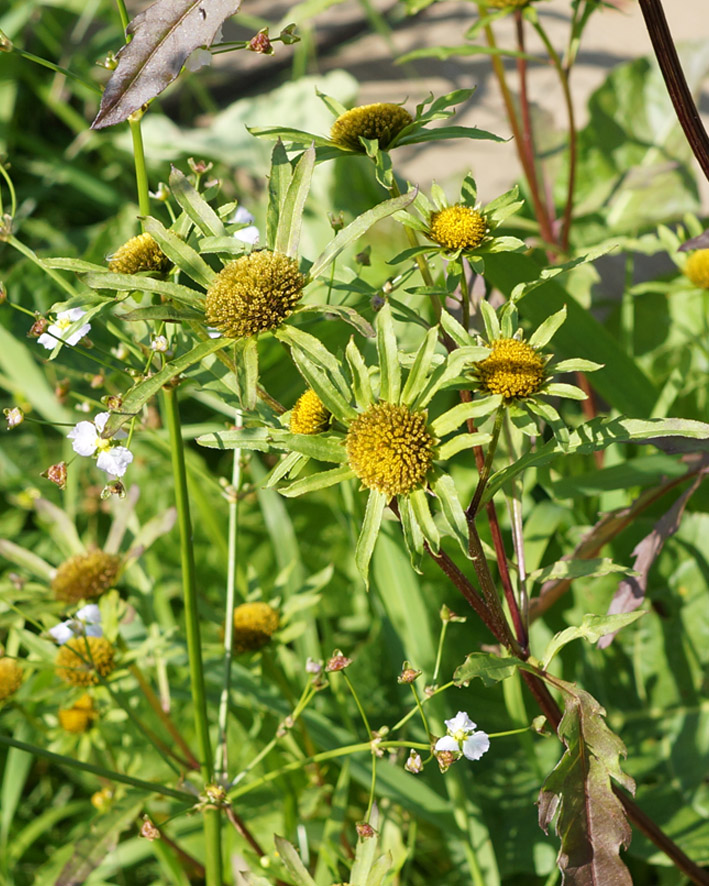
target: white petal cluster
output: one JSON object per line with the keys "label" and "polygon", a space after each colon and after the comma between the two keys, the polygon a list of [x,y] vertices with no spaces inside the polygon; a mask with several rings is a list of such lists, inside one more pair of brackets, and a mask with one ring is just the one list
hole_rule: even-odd
{"label": "white petal cluster", "polygon": [[96,604],[88,604],[77,611],[74,618],[61,622],[49,630],[49,633],[58,645],[63,645],[76,636],[101,637],[103,633],[101,623],[101,614],[99,608]]}
{"label": "white petal cluster", "polygon": [[91,329],[91,323],[85,323],[69,335],[66,334],[66,330],[82,318],[87,312],[80,308],[73,308],[58,313],[55,322],[49,325],[46,331],[38,337],[37,342],[46,349],[53,350],[60,343],[75,346]]}
{"label": "white petal cluster", "polygon": [[256,245],[260,237],[260,232],[257,226],[253,223],[255,220],[254,216],[246,209],[240,205],[236,210],[234,214],[229,220],[229,224],[241,224],[246,226],[234,232],[233,238],[250,245]]}
{"label": "white petal cluster", "polygon": [[85,457],[91,457],[97,454],[96,464],[99,469],[115,477],[122,477],[125,473],[128,466],[133,461],[133,455],[126,447],[113,444],[113,440],[126,438],[127,434],[123,431],[118,431],[112,439],[103,438],[101,434],[109,417],[109,412],[98,413],[93,421],[81,421],[66,435],[72,442],[72,448],[78,454]]}
{"label": "white petal cluster", "polygon": [[480,759],[490,746],[489,736],[484,731],[476,731],[476,724],[468,716],[466,712],[459,711],[454,718],[444,721],[447,728],[447,735],[438,740],[434,749],[438,751],[448,751],[464,755],[467,759],[474,761]]}

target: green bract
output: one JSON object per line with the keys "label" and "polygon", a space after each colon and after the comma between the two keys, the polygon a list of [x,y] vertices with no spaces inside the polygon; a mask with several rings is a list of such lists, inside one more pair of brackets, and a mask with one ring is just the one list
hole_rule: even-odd
{"label": "green bract", "polygon": [[[291,453],[275,469],[269,482],[273,484],[300,471],[309,458],[336,466],[296,480],[279,488],[284,496],[297,496],[356,478],[370,491],[356,551],[356,563],[365,580],[385,507],[389,504],[398,511],[412,561],[418,563],[426,544],[436,552],[440,545],[440,530],[431,513],[430,500],[437,500],[445,532],[458,540],[465,554],[469,554],[466,518],[451,479],[437,470],[435,462],[444,461],[463,449],[485,444],[491,437],[484,433],[458,433],[465,420],[487,416],[498,408],[502,399],[493,397],[453,407],[431,421],[427,409],[436,394],[458,382],[479,361],[490,355],[487,348],[471,342],[446,355],[436,354],[439,328],[429,329],[415,354],[403,359],[395,336],[390,306],[386,303],[376,318],[378,365],[369,368],[352,338],[344,351],[348,370],[318,339],[291,326],[282,326],[275,335],[290,347],[292,358],[306,382],[332,416],[331,429],[319,434],[295,434],[280,427],[255,427],[201,436],[197,442],[207,447],[229,449],[281,450]],[[402,363],[411,363],[407,373],[402,374]],[[289,415],[282,422],[289,427]]]}

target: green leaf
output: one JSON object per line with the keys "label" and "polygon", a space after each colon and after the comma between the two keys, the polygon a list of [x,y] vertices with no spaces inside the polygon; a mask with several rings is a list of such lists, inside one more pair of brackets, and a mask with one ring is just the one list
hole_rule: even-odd
{"label": "green leaf", "polygon": [[142,322],[154,320],[179,323],[184,322],[199,322],[204,323],[204,313],[182,305],[168,304],[137,308],[127,312],[114,314],[117,319],[128,322]]}
{"label": "green leaf", "polygon": [[404,539],[409,554],[412,567],[417,573],[421,574],[421,562],[424,549],[424,538],[420,527],[413,514],[410,502],[408,497],[402,496],[399,499],[399,511]]}
{"label": "green leaf", "polygon": [[53,423],[73,423],[76,419],[75,414],[60,404],[45,374],[35,360],[26,343],[18,339],[4,326],[0,324],[0,365],[7,378],[2,384],[14,398],[21,394],[33,407],[42,418]]}
{"label": "green leaf", "polygon": [[430,423],[430,429],[436,437],[442,437],[455,430],[468,420],[478,418],[489,415],[497,409],[502,401],[501,395],[492,395],[480,400],[461,403],[440,415]]}
{"label": "green leaf", "polygon": [[369,566],[381,525],[384,510],[387,504],[387,496],[383,493],[372,490],[369,494],[361,530],[357,542],[355,553],[355,559],[356,565],[367,587],[369,583]]}
{"label": "green leaf", "polygon": [[567,747],[563,757],[546,780],[539,795],[539,824],[546,833],[557,812],[556,831],[562,839],[558,862],[567,886],[587,886],[594,883],[618,886],[632,886],[632,878],[619,856],[620,845],[628,846],[632,837],[622,804],[612,789],[611,778],[634,793],[634,781],[621,771],[619,757],[627,754],[621,740],[607,726],[604,719],[605,711],[593,697],[573,684],[554,679],[548,681],[564,693],[565,709],[557,733]]}
{"label": "green leaf", "polygon": [[437,342],[438,330],[434,327],[428,331],[420,345],[408,374],[400,399],[401,403],[410,406],[421,392],[424,383],[430,371],[431,361]]}
{"label": "green leaf", "polygon": [[280,448],[270,429],[259,427],[257,428],[241,428],[237,430],[222,431],[200,436],[195,440],[202,447],[225,450],[242,449],[268,452],[275,448]]}
{"label": "green leaf", "polygon": [[324,434],[292,434],[285,432],[280,432],[278,439],[287,448],[321,461],[331,462],[342,464],[348,461],[343,438]]}
{"label": "green leaf", "polygon": [[206,263],[196,251],[171,231],[167,230],[158,220],[148,216],[143,222],[145,230],[150,233],[168,258],[182,271],[198,284],[208,289],[214,281],[216,274]]}
{"label": "green leaf", "polygon": [[529,345],[536,349],[540,349],[546,346],[558,329],[562,326],[566,319],[567,314],[566,305],[558,311],[547,318],[533,333],[528,340]]}
{"label": "green leaf", "polygon": [[485,358],[489,353],[489,349],[482,347],[471,346],[458,348],[448,355],[444,362],[436,368],[429,378],[424,389],[412,405],[415,409],[425,407],[437,393],[449,383],[460,376],[468,366],[477,361]]}
{"label": "green leaf", "polygon": [[483,433],[477,432],[472,434],[465,433],[457,435],[445,442],[439,445],[438,450],[437,458],[442,461],[446,461],[464,449],[485,445],[491,441],[492,435],[488,433]]}
{"label": "green leaf", "polygon": [[475,140],[489,140],[497,142],[503,142],[507,140],[488,131],[474,127],[456,126],[444,126],[431,129],[421,128],[410,134],[397,139],[396,146],[437,141],[443,141],[460,138]]}
{"label": "green leaf", "polygon": [[158,372],[135,385],[123,398],[120,412],[112,412],[105,425],[102,437],[109,438],[127,421],[137,414],[149,399],[157,393],[166,384],[192,365],[199,362],[205,357],[222,349],[232,343],[231,339],[222,338],[201,343],[186,353],[168,363]]}
{"label": "green leaf", "polygon": [[377,342],[380,376],[380,386],[379,395],[380,399],[392,403],[398,403],[401,389],[401,371],[398,345],[394,331],[390,306],[386,303],[378,313],[376,322]]}
{"label": "green leaf", "polygon": [[543,657],[542,667],[546,670],[557,653],[566,645],[576,639],[585,639],[592,643],[596,643],[605,634],[614,633],[645,615],[645,611],[635,611],[628,613],[621,613],[609,615],[585,615],[580,626],[572,626],[556,634],[548,644]]}
{"label": "green leaf", "polygon": [[443,310],[441,313],[440,322],[442,328],[457,346],[462,347],[468,346],[473,343],[473,339],[461,324],[447,311]]}
{"label": "green leaf", "polygon": [[345,351],[345,355],[349,366],[352,379],[352,385],[355,401],[364,409],[370,406],[374,401],[370,378],[368,370],[361,353],[351,337]]}
{"label": "green leaf", "polygon": [[75,271],[77,273],[104,272],[107,270],[106,265],[100,265],[75,258],[63,257],[50,257],[42,259],[45,266],[51,268]]}
{"label": "green leaf", "polygon": [[354,309],[344,305],[329,305],[306,305],[300,306],[297,310],[298,314],[312,312],[321,314],[325,320],[331,320],[337,318],[347,323],[365,337],[369,338],[373,338],[375,334],[374,329],[371,324]]}
{"label": "green leaf", "polygon": [[52,566],[36,554],[9,540],[0,538],[0,553],[4,558],[26,570],[35,576],[48,583],[52,578],[55,570]]}
{"label": "green leaf", "polygon": [[275,834],[274,840],[279,857],[291,877],[293,878],[295,886],[318,886],[308,873],[293,845],[283,838]]}
{"label": "green leaf", "polygon": [[279,219],[283,211],[283,207],[288,188],[292,175],[292,168],[283,143],[279,139],[274,147],[271,157],[271,164],[268,181],[268,201],[266,221],[266,240],[269,247],[274,251],[276,241]]}
{"label": "green leaf", "polygon": [[570,358],[553,364],[552,368],[555,373],[562,373],[576,371],[581,372],[596,371],[603,368],[603,364],[580,358]]}
{"label": "green leaf", "polygon": [[219,253],[240,256],[244,254],[249,248],[247,244],[232,235],[214,237],[202,237],[198,242],[199,252],[205,254]]}
{"label": "green leaf", "polygon": [[543,392],[547,395],[582,401],[587,399],[587,394],[581,389],[574,385],[562,383],[550,383],[544,387]]}
{"label": "green leaf", "polygon": [[291,355],[299,371],[309,386],[313,389],[327,409],[331,412],[336,419],[346,424],[358,416],[356,411],[339,392],[333,384],[328,374],[297,347],[292,347]]}
{"label": "green leaf", "polygon": [[203,313],[204,309],[204,294],[182,285],[152,278],[147,276],[123,274],[103,271],[87,274],[83,279],[89,288],[129,292],[135,291],[156,293],[181,302],[194,308]]}
{"label": "green leaf", "polygon": [[[557,440],[552,440],[532,452],[527,453],[514,464],[493,474],[486,488],[482,501],[487,501],[504,483],[531,467],[538,467],[549,463],[562,454],[575,452],[587,454],[604,449],[614,443],[647,442],[669,438],[687,438],[698,441],[709,441],[709,424],[685,419],[653,419],[647,420],[623,418],[597,418],[581,426],[570,434],[568,445],[562,446]],[[708,444],[696,448],[709,449]]]}
{"label": "green leaf", "polygon": [[342,251],[365,233],[372,225],[409,205],[415,198],[418,190],[414,189],[402,195],[382,202],[360,215],[352,222],[336,234],[321,254],[315,261],[309,272],[311,279],[315,279],[322,274]]}
{"label": "green leaf", "polygon": [[350,886],[374,886],[370,876],[378,844],[378,839],[376,835],[379,825],[379,814],[377,806],[373,804],[369,822],[375,833],[375,837],[358,837],[354,862],[349,877]]}
{"label": "green leaf", "polygon": [[462,57],[478,55],[498,56],[520,58],[539,63],[544,63],[544,59],[527,53],[516,50],[472,44],[463,44],[450,47],[437,46],[420,48],[406,53],[397,59],[397,64],[404,64],[420,58],[436,58],[440,60],[446,60],[452,57]]}
{"label": "green leaf", "polygon": [[315,148],[311,145],[303,153],[294,168],[291,177],[279,215],[274,245],[274,251],[284,254],[292,258],[296,258],[298,253],[303,214],[305,205],[310,189],[315,162]]}
{"label": "green leaf", "polygon": [[118,63],[103,92],[99,111],[92,124],[91,129],[98,129],[125,121],[129,116],[156,97],[177,77],[190,54],[199,47],[210,46],[221,25],[239,10],[240,0],[211,0],[206,10],[202,0],[158,0],[133,18],[126,28],[127,42],[117,54]]}
{"label": "green leaf", "polygon": [[298,349],[314,363],[326,370],[340,395],[345,399],[349,399],[350,393],[347,383],[341,371],[341,362],[321,343],[319,339],[290,325],[279,327],[275,334],[278,339]]}
{"label": "green leaf", "polygon": [[447,474],[440,473],[433,481],[432,488],[439,502],[443,516],[453,536],[458,542],[465,556],[469,558],[469,531],[466,517],[462,506],[459,500],[453,479]]}
{"label": "green leaf", "polygon": [[[290,127],[277,127],[247,127],[248,132],[257,137],[261,137],[269,139],[281,139],[286,143],[298,146],[308,146],[313,144],[317,147],[329,148],[334,146],[331,140],[327,137]],[[347,149],[341,148],[336,148],[336,154],[347,153]]]}
{"label": "green leaf", "polygon": [[347,465],[324,471],[322,471],[296,481],[287,486],[278,489],[279,493],[286,497],[296,497],[311,492],[330,487],[339,483],[351,479],[355,476],[353,472]]}
{"label": "green leaf", "polygon": [[440,535],[432,516],[428,501],[427,495],[424,489],[420,487],[410,492],[408,497],[411,505],[413,515],[421,530],[426,541],[434,553],[438,552],[440,545]]}
{"label": "green leaf", "polygon": [[453,678],[457,686],[465,685],[475,678],[480,678],[485,686],[491,686],[511,676],[523,664],[514,659],[500,657],[492,653],[472,653],[467,656],[463,664],[455,670]]}
{"label": "green leaf", "polygon": [[480,304],[480,311],[482,315],[487,340],[490,342],[494,341],[501,337],[501,329],[497,313],[487,300],[483,300]]}
{"label": "green leaf", "polygon": [[590,559],[563,559],[529,573],[528,582],[541,583],[552,580],[572,580],[583,577],[598,577],[609,574],[617,573],[630,574],[631,570],[627,567],[615,563],[609,558],[594,558]]}
{"label": "green leaf", "polygon": [[258,368],[258,352],[256,335],[234,341],[234,355],[236,371],[235,380],[238,394],[242,408],[249,413],[255,408],[257,400]]}
{"label": "green leaf", "polygon": [[169,177],[170,190],[180,206],[204,236],[222,236],[226,233],[224,225],[218,215],[190,183],[181,171],[173,166]]}

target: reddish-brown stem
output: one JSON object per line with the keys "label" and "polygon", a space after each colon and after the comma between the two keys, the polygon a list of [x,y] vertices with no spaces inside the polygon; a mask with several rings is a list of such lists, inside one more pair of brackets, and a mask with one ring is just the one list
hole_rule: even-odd
{"label": "reddish-brown stem", "polygon": [[[260,858],[264,857],[266,854],[241,817],[236,813],[231,805],[226,805],[224,808],[227,818],[233,826],[235,830],[239,833],[257,855]],[[276,877],[275,882],[278,886],[290,886],[286,882]]]}
{"label": "reddish-brown stem", "polygon": [[503,635],[500,635],[497,629],[491,622],[490,614],[485,602],[478,594],[474,587],[447,554],[442,551],[434,553],[426,543],[426,549],[431,557],[461,593],[474,610],[478,616],[499,642],[503,642]]}
{"label": "reddish-brown stem", "polygon": [[205,868],[201,863],[183,850],[157,825],[151,819],[151,823],[160,832],[160,841],[168,845],[178,857],[181,863],[182,868],[190,879],[199,879],[203,880],[205,876]]}
{"label": "reddish-brown stem", "polygon": [[695,156],[708,181],[709,179],[709,137],[702,123],[700,115],[686,81],[660,0],[638,0],[652,44],[657,59],[678,119]]}

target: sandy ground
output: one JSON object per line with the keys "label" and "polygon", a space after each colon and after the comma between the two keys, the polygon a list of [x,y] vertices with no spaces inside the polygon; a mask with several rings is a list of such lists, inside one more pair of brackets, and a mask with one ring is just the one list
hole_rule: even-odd
{"label": "sandy ground", "polygon": [[[384,38],[371,32],[339,44],[330,54],[318,53],[317,68],[320,74],[340,67],[353,74],[361,85],[359,102],[406,101],[408,108],[432,92],[438,96],[462,87],[476,87],[475,96],[462,107],[455,122],[487,129],[506,138],[510,136],[498,88],[487,56],[417,60],[412,68],[394,64],[393,57],[426,46],[463,44],[464,33],[477,16],[475,3],[436,2],[416,16],[405,18],[394,27],[391,47]],[[571,82],[579,127],[587,123],[587,99],[616,65],[650,53],[652,47],[636,0],[614,0],[619,9],[602,9],[590,19]],[[479,184],[481,198],[489,199],[510,187],[521,175],[514,144],[464,141],[417,146],[397,152],[397,168],[406,176],[426,187],[432,178],[445,182],[472,168]],[[675,40],[709,42],[708,0],[665,0],[666,13]],[[529,71],[529,97],[538,107],[542,130],[545,119],[565,129],[564,106],[555,73],[550,67],[531,63]],[[557,51],[562,51],[567,42],[571,0],[544,0],[537,7]],[[340,26],[362,18],[362,6],[355,0],[347,0],[322,13],[316,20],[318,37],[332,37]],[[265,60],[244,52],[222,57],[236,75],[248,82]],[[286,21],[297,18],[297,9],[257,2],[242,9],[276,22],[281,11]],[[514,26],[510,16],[494,25],[499,46],[514,47]],[[705,78],[699,102],[705,125],[709,125],[709,78]],[[709,186],[695,163],[705,213],[709,211]],[[515,61],[507,60],[511,88],[516,89]],[[529,52],[541,51],[541,43],[531,33],[527,46]],[[391,0],[374,0],[375,8],[389,9]]]}

